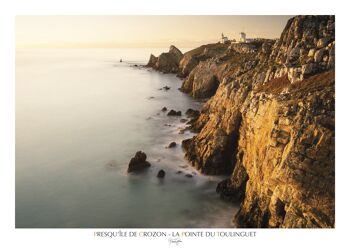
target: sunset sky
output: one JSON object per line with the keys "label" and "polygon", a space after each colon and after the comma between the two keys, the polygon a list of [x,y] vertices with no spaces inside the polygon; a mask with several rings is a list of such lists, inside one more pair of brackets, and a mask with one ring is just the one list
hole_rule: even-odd
{"label": "sunset sky", "polygon": [[292,16],[16,16],[16,47],[20,48],[23,47],[168,47],[170,43],[180,47],[195,47],[207,43],[217,42],[221,36],[222,31],[230,39],[238,38],[240,31],[246,32],[248,38],[264,37],[265,38],[278,38],[287,22]]}

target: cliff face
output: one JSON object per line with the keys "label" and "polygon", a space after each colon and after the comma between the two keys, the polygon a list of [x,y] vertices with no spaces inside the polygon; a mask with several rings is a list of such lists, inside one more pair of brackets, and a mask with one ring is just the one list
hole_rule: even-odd
{"label": "cliff face", "polygon": [[177,48],[175,46],[171,45],[169,49],[169,52],[165,53],[163,53],[158,57],[153,56],[155,55],[151,55],[148,64],[145,66],[150,67],[151,67],[164,73],[178,73],[179,68],[179,64],[183,56],[182,52]]}
{"label": "cliff face", "polygon": [[[258,40],[248,44],[212,45],[201,46],[200,53],[187,52],[179,64],[178,72],[186,77],[181,89],[196,98],[210,98],[203,107],[200,115],[192,124],[192,129],[199,134],[183,142],[185,157],[204,174],[229,174],[230,178],[218,184],[217,190],[224,199],[241,202],[240,210],[235,216],[235,223],[241,227],[334,227],[335,206],[334,202],[335,112],[335,79],[334,75],[335,59],[335,23],[334,16],[298,16],[289,20],[279,40]],[[203,56],[205,49],[207,54]]]}
{"label": "cliff face", "polygon": [[[245,189],[245,197],[236,218],[236,223],[242,227],[334,227],[334,185],[335,134],[334,129],[335,120],[334,95],[334,70],[314,76],[290,86],[288,93],[282,94],[271,86],[264,86],[257,92],[253,91],[247,104],[242,109],[242,124],[240,128],[239,153],[240,160],[236,165],[235,169],[244,169],[248,176]],[[230,184],[241,180],[241,176],[234,173],[225,187],[230,189]],[[229,190],[227,195],[231,193],[235,194],[238,190]]]}

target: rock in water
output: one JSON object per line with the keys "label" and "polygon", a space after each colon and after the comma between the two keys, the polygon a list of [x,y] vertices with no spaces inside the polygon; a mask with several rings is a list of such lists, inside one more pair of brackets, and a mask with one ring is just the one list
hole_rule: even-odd
{"label": "rock in water", "polygon": [[191,108],[189,108],[186,112],[185,114],[189,117],[191,118],[195,118],[199,116],[200,112],[197,110],[195,110]]}
{"label": "rock in water", "polygon": [[164,178],[165,176],[165,171],[161,169],[161,171],[160,169],[157,175],[158,178]]}
{"label": "rock in water", "polygon": [[141,151],[137,151],[139,152],[136,152],[135,156],[130,160],[127,172],[129,173],[131,172],[135,172],[143,170],[151,166],[151,165],[147,160],[146,162],[147,157],[145,153]]}
{"label": "rock in water", "polygon": [[176,145],[176,142],[171,142],[168,146],[168,148],[172,148],[176,147],[177,143]]}
{"label": "rock in water", "polygon": [[170,116],[181,116],[181,111],[170,110],[167,115]]}
{"label": "rock in water", "polygon": [[150,67],[154,67],[156,65],[157,61],[158,58],[156,57],[152,54],[151,53],[150,58],[148,64],[145,66]]}
{"label": "rock in water", "polygon": [[167,108],[165,107],[163,107],[161,111],[165,112],[166,110],[167,112]]}
{"label": "rock in water", "polygon": [[179,65],[181,60],[183,56],[182,52],[174,46],[172,44],[169,49],[169,52],[165,53],[163,53],[158,57],[153,56],[155,55],[151,55],[149,61],[147,65],[147,67],[151,67],[159,71],[166,73],[178,73],[179,69]]}
{"label": "rock in water", "polygon": [[184,119],[180,119],[180,122],[183,123],[187,122],[189,120],[182,118]]}

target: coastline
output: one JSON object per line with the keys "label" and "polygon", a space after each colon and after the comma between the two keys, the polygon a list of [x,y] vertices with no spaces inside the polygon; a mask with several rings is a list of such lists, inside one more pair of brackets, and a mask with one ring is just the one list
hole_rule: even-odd
{"label": "coastline", "polygon": [[335,75],[335,23],[334,16],[297,16],[290,19],[278,40],[259,39],[249,43],[215,44],[204,45],[183,54],[174,46],[170,47],[169,52],[163,53],[158,57],[152,55],[147,66],[164,73],[175,73],[184,80],[180,90],[196,99],[208,98],[198,117],[191,122],[191,129],[198,134],[182,143],[186,159],[203,174],[212,175],[227,174],[231,177],[218,184],[217,191],[224,199],[241,203],[240,210],[235,216],[235,221],[239,227],[275,227],[279,228],[312,227],[334,227],[335,219],[334,191],[335,125]]}

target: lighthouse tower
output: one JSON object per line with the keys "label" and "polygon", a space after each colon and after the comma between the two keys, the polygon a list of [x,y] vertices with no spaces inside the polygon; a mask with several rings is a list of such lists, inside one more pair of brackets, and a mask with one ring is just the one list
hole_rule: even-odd
{"label": "lighthouse tower", "polygon": [[242,32],[240,34],[240,41],[241,43],[245,43],[246,41],[246,33]]}
{"label": "lighthouse tower", "polygon": [[221,41],[224,45],[225,44],[229,42],[228,39],[228,37],[224,36],[224,35],[222,32]]}

